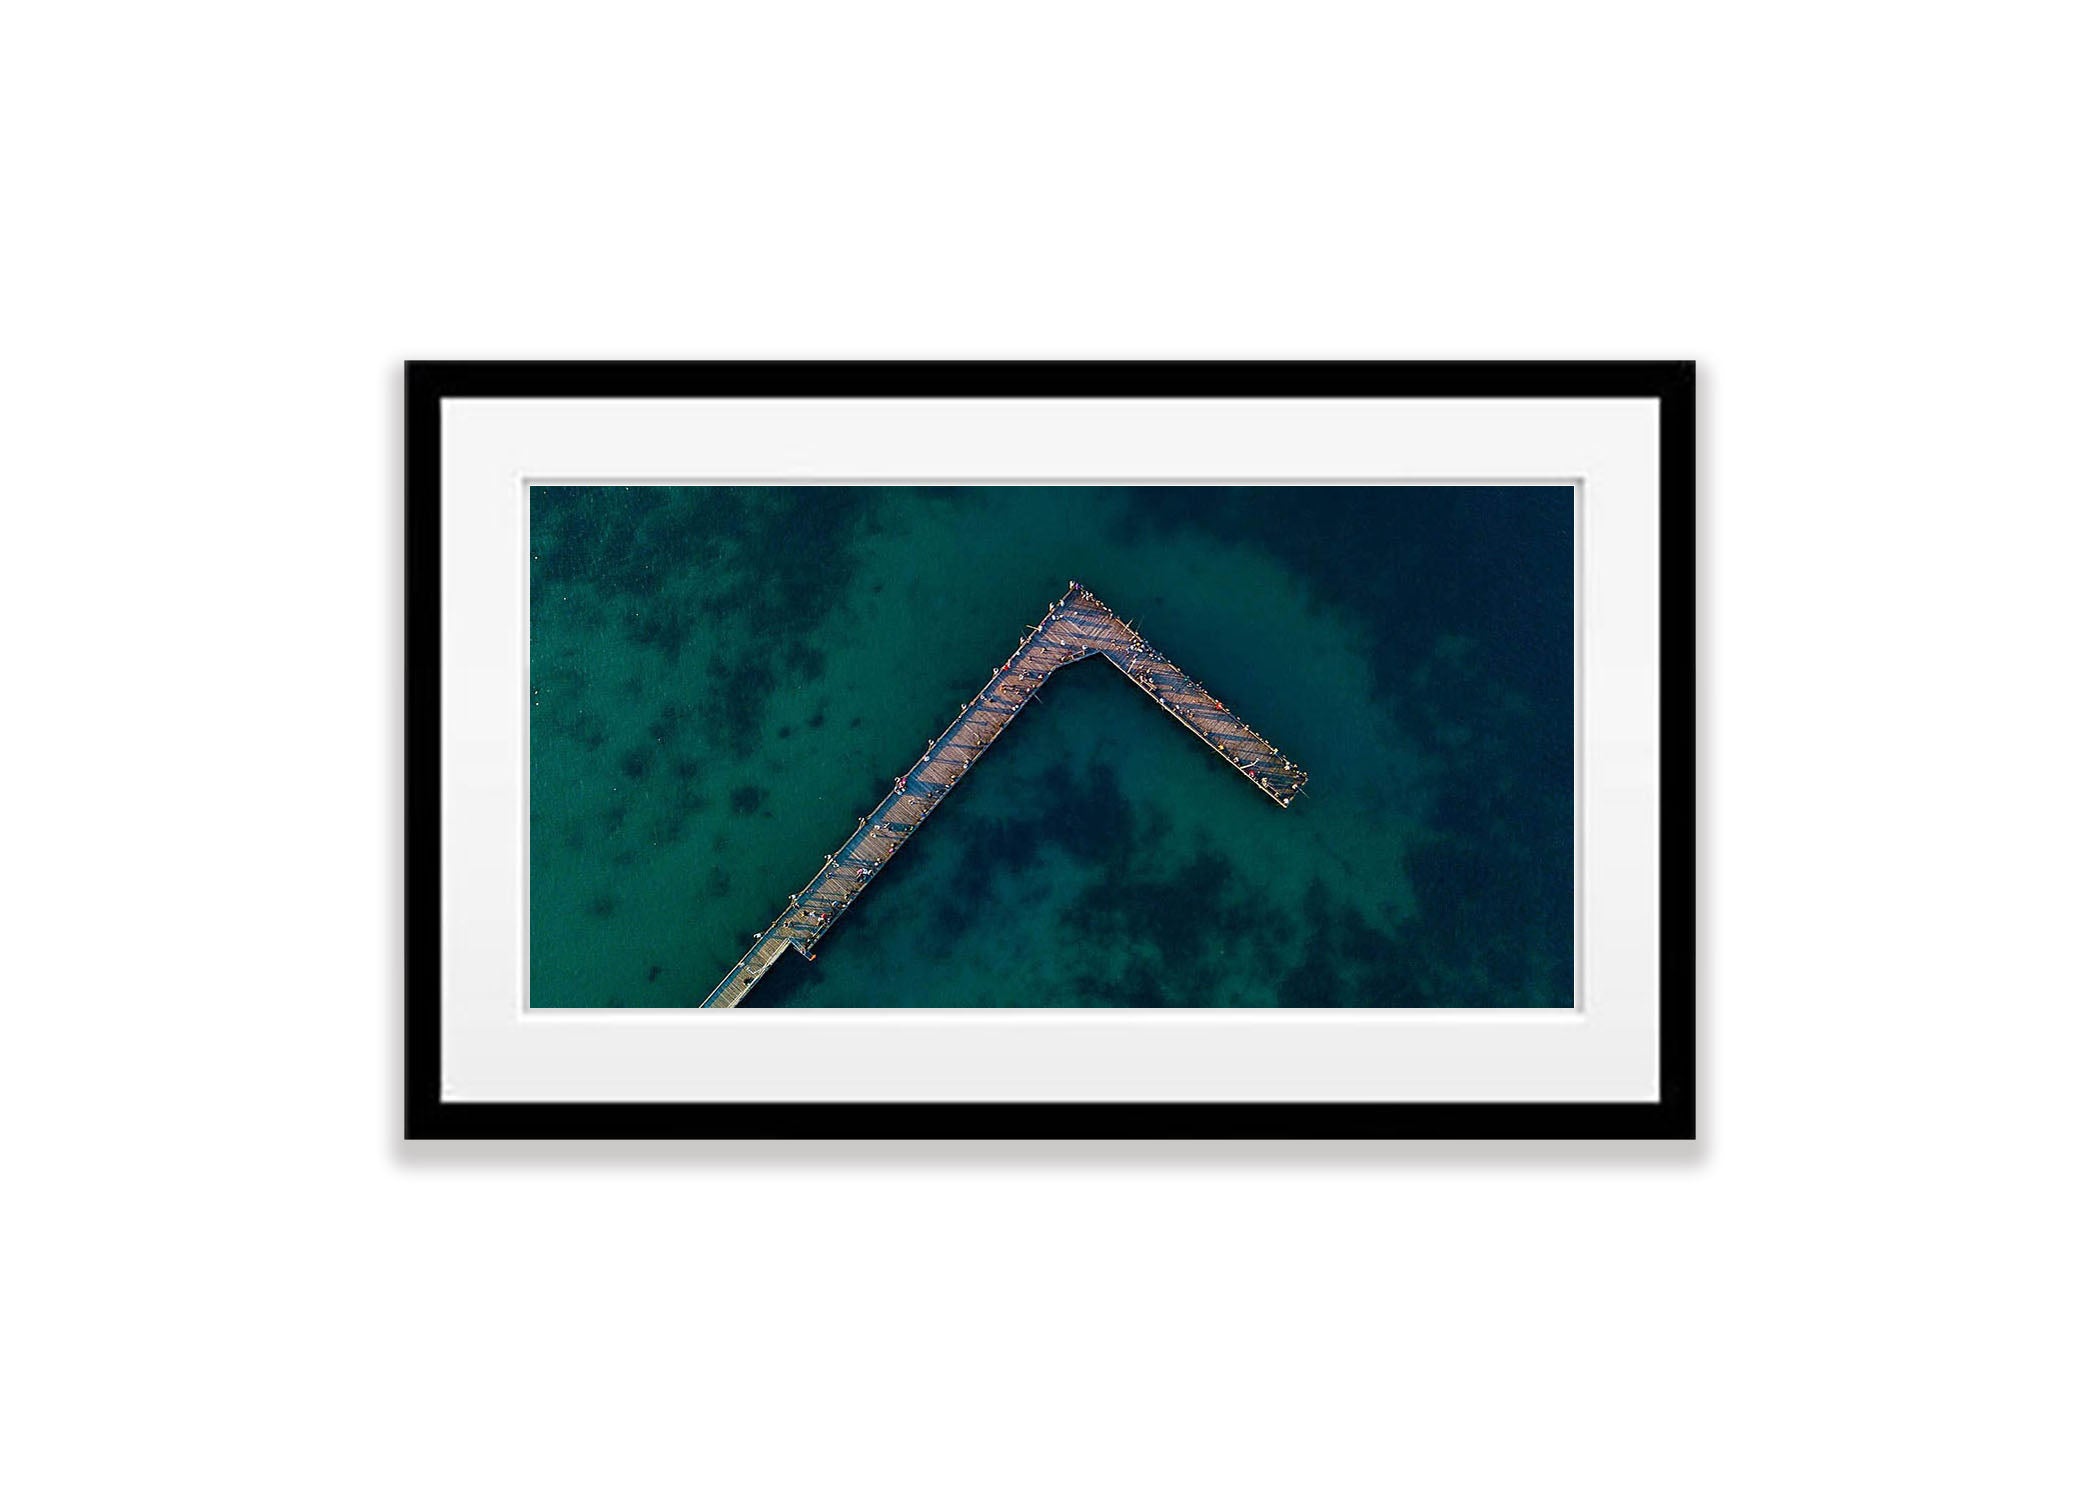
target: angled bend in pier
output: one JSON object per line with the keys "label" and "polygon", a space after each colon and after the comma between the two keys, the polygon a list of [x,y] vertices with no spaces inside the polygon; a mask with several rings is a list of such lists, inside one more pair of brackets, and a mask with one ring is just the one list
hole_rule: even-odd
{"label": "angled bend in pier", "polygon": [[709,994],[704,1007],[734,1007],[790,949],[813,960],[815,946],[840,916],[1055,671],[1094,654],[1104,658],[1281,807],[1287,807],[1306,783],[1306,774],[1154,648],[1090,592],[1074,581],[981,689],[848,838]]}

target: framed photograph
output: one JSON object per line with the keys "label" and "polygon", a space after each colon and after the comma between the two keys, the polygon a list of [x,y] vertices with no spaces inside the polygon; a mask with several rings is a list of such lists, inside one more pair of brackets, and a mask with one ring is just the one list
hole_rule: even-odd
{"label": "framed photograph", "polygon": [[407,640],[406,1133],[424,1137],[1166,1138],[1689,1137],[1694,1134],[1694,377],[1690,363],[411,363],[406,370]]}

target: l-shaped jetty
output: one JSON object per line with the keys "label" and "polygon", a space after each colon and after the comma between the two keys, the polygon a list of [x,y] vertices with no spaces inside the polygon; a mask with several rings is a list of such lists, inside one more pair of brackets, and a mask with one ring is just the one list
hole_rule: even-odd
{"label": "l-shaped jetty", "polygon": [[1306,784],[1307,774],[1148,643],[1133,627],[1075,581],[1020,640],[1016,649],[944,730],[832,855],[703,1002],[704,1007],[734,1007],[789,949],[813,961],[817,943],[1018,714],[1032,701],[1052,672],[1090,656],[1102,656],[1276,803],[1286,809]]}

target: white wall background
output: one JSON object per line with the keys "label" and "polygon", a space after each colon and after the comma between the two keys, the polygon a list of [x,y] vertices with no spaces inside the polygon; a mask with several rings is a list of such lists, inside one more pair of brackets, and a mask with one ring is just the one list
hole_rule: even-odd
{"label": "white wall background", "polygon": [[[1666,1495],[2093,1493],[2096,795],[2094,41],[2089,7],[1856,5],[1041,6],[458,6],[207,4],[15,9],[0,47],[5,807],[0,1489],[40,1495]],[[1703,361],[1704,1144],[1683,1148],[403,1150],[397,1136],[399,361],[408,355],[1672,355]]]}

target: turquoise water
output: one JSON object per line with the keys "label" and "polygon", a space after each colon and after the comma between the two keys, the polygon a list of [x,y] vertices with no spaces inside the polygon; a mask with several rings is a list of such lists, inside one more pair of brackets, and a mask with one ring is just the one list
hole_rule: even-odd
{"label": "turquoise water", "polygon": [[1572,1003],[1573,493],[1555,488],[537,488],[532,492],[531,999],[541,1007],[695,1005],[1073,578],[1085,583],[1311,775],[1305,794],[1283,811],[1098,659],[1062,670],[845,916],[810,964],[791,955],[752,991],[745,1005],[1562,1006]]}

